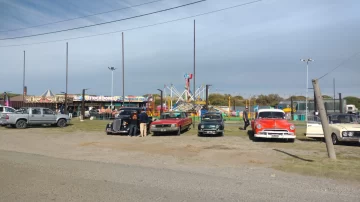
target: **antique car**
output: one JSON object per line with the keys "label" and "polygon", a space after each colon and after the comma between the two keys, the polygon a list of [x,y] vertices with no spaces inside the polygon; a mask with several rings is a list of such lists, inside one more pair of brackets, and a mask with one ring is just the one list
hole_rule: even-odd
{"label": "antique car", "polygon": [[251,121],[251,125],[253,134],[253,140],[255,141],[261,138],[268,138],[285,139],[290,142],[294,142],[296,137],[294,124],[291,123],[286,120],[286,116],[284,111],[280,109],[260,109],[256,114],[256,119]]}
{"label": "antique car", "polygon": [[[125,108],[121,108],[117,117],[111,122],[106,125],[106,129],[105,130],[108,135],[115,134],[129,134],[129,130],[130,130],[129,126],[130,116],[134,113],[140,114],[141,112],[141,108],[131,107],[123,107]],[[152,117],[149,116],[149,120],[147,126],[147,130],[149,133],[150,125],[152,122]],[[137,132],[140,133],[140,124],[138,121],[138,128]]]}
{"label": "antique car", "polygon": [[[360,142],[360,127],[359,120],[356,115],[350,114],[343,114],[338,113],[332,114],[327,116],[329,122],[329,126],[333,145],[339,144],[341,142]],[[316,117],[312,119],[308,119],[306,130],[306,137],[313,138],[319,138],[323,139],[324,135],[322,126],[321,121],[319,117]]]}
{"label": "antique car", "polygon": [[217,112],[207,112],[201,117],[201,121],[198,125],[198,136],[207,135],[224,135],[224,130],[225,126],[224,125],[224,121],[225,121],[222,116],[221,113]]}
{"label": "antique car", "polygon": [[175,133],[178,135],[180,135],[182,131],[189,130],[192,124],[192,120],[190,117],[189,118],[185,112],[165,112],[167,113],[162,113],[159,120],[156,120],[151,124],[150,131],[155,135],[170,133]]}
{"label": "antique car", "polygon": [[14,113],[7,114],[6,117],[6,125],[10,125],[11,127],[15,127],[21,129],[23,129],[28,127],[28,125],[52,125],[60,127],[65,127],[70,121],[70,119],[68,115],[61,114],[57,114],[50,109],[46,108],[36,107],[31,107],[27,108],[22,108]]}

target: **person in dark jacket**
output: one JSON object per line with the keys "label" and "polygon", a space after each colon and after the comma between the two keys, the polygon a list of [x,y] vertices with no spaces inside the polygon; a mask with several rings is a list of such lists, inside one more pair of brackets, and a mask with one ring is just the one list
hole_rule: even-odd
{"label": "person in dark jacket", "polygon": [[147,126],[148,120],[149,118],[144,109],[142,109],[140,114],[139,114],[140,130],[140,136],[143,137],[147,136]]}
{"label": "person in dark jacket", "polygon": [[129,136],[134,137],[132,136],[136,136],[137,132],[138,119],[137,114],[138,113],[133,113],[130,118],[129,129]]}
{"label": "person in dark jacket", "polygon": [[248,116],[248,108],[247,106],[243,112],[244,127],[243,130],[247,130],[246,129],[250,124]]}

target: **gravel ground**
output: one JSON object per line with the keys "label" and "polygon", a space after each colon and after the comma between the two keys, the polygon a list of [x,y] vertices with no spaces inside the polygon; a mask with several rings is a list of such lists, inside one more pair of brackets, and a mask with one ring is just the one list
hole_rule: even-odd
{"label": "gravel ground", "polygon": [[[116,200],[125,201],[278,201],[360,201],[360,183],[305,176],[277,171],[270,168],[274,163],[281,163],[287,156],[280,152],[275,152],[273,147],[268,147],[269,143],[254,143],[243,137],[200,138],[191,136],[149,137],[144,138],[116,136],[107,136],[103,133],[91,132],[75,132],[71,133],[53,132],[49,133],[45,129],[35,128],[24,130],[0,130],[0,186],[5,188],[0,190],[0,198],[5,201],[112,201]],[[292,144],[285,143],[271,144],[282,146],[284,151],[291,151]],[[301,142],[295,144],[306,144]]]}

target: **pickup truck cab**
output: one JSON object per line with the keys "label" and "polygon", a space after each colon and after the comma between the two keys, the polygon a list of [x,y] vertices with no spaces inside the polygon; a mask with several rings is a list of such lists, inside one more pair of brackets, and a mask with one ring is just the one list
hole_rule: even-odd
{"label": "pickup truck cab", "polygon": [[192,120],[190,117],[189,118],[185,112],[167,112],[161,114],[160,119],[155,121],[151,123],[150,131],[155,135],[169,133],[175,133],[178,135],[180,135],[182,131],[189,130],[192,124]]}
{"label": "pickup truck cab", "polygon": [[70,119],[68,115],[62,114],[57,114],[50,109],[46,108],[35,107],[32,107],[28,108],[22,108],[14,113],[8,114],[6,116],[6,125],[9,125],[16,128],[23,129],[28,127],[28,125],[42,125],[44,124],[55,125],[59,127],[64,127],[69,123]]}
{"label": "pickup truck cab", "polygon": [[15,109],[11,107],[5,106],[0,105],[0,125],[2,126],[6,125],[6,114],[13,113],[16,111]]}

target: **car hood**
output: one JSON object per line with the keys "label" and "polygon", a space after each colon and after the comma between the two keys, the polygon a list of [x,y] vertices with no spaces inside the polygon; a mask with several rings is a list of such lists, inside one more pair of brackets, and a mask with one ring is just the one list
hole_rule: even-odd
{"label": "car hood", "polygon": [[281,119],[259,119],[255,122],[258,124],[261,124],[262,128],[286,128],[290,126],[288,125],[291,125],[287,120]]}
{"label": "car hood", "polygon": [[160,124],[173,124],[177,123],[181,121],[181,119],[161,119],[163,120],[159,120],[152,122],[153,125]]}
{"label": "car hood", "polygon": [[360,124],[332,124],[329,126],[336,128],[341,129],[339,130],[355,131],[360,131]]}

